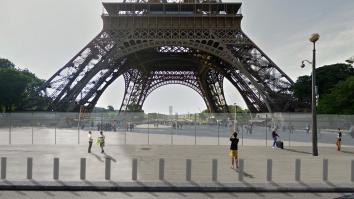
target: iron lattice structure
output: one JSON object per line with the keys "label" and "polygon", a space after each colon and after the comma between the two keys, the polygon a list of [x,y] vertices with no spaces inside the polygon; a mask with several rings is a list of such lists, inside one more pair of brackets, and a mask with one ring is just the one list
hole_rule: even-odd
{"label": "iron lattice structure", "polygon": [[223,82],[224,78],[228,79],[239,91],[251,112],[266,112],[287,111],[291,109],[292,94],[290,90],[293,81],[274,63],[260,49],[241,29],[242,15],[239,11],[242,3],[202,2],[142,2],[103,3],[106,12],[102,14],[103,24],[103,29],[95,38],[44,84],[44,92],[53,100],[50,109],[60,111],[74,111],[79,110],[80,106],[86,106],[89,111],[93,109],[101,95],[110,84],[120,76],[125,78],[125,92],[120,111],[140,111],[147,96],[156,89],[167,84],[179,84],[187,86],[195,90],[204,100],[209,111],[218,113],[229,111],[224,97]]}

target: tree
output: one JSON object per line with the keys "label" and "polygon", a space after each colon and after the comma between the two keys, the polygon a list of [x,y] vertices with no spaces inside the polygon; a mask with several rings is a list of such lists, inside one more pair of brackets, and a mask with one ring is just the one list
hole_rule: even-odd
{"label": "tree", "polygon": [[112,105],[108,105],[107,107],[108,111],[114,111],[114,107]]}
{"label": "tree", "polygon": [[14,68],[15,66],[12,62],[6,59],[0,58],[0,68]]}
{"label": "tree", "polygon": [[40,95],[39,88],[45,82],[39,79],[32,73],[27,70],[16,69],[13,63],[8,60],[0,59],[0,111],[17,111],[40,110],[46,110],[48,103],[48,99]]}
{"label": "tree", "polygon": [[330,93],[323,96],[321,100],[319,101],[318,112],[324,114],[354,114],[354,76],[350,76],[352,77],[348,77],[345,81],[341,81],[339,82],[332,88]]}
{"label": "tree", "polygon": [[[344,80],[349,77],[354,75],[354,69],[351,65],[345,64],[331,64],[333,65],[328,65],[320,67],[316,69],[316,84],[318,88],[318,94],[320,98],[319,100],[322,101],[324,96],[329,93],[331,90],[339,81]],[[303,108],[309,108],[311,105],[311,94],[312,90],[311,86],[312,76],[300,76],[295,83],[292,88],[295,97],[299,105]]]}

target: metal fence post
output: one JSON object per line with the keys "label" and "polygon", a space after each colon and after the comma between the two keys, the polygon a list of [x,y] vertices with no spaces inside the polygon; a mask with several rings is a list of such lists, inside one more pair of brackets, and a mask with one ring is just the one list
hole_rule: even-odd
{"label": "metal fence post", "polygon": [[147,113],[148,125],[148,146],[150,144],[149,139],[150,134],[149,129],[150,129],[149,126],[150,126],[149,121],[149,113]]}
{"label": "metal fence post", "polygon": [[86,178],[86,158],[81,158],[80,161],[80,178],[81,180],[85,180]]}
{"label": "metal fence post", "polygon": [[239,167],[238,172],[239,170],[239,176],[238,174],[239,181],[243,181],[244,179],[244,160],[243,159],[239,159]]}
{"label": "metal fence post", "polygon": [[196,124],[197,126],[196,121],[196,114],[194,114],[194,119],[195,133],[195,137],[194,142],[195,140],[194,144],[196,145],[197,129],[197,128]]}
{"label": "metal fence post", "polygon": [[27,159],[27,179],[32,179],[33,167],[33,159],[34,158],[30,157],[28,158]]}
{"label": "metal fence post", "polygon": [[217,182],[218,172],[218,163],[217,159],[213,159],[212,162],[212,180],[213,182]]}
{"label": "metal fence post", "polygon": [[57,121],[56,116],[56,112],[54,112],[55,124],[54,129],[55,127],[54,131],[55,129],[54,139],[55,137],[55,144],[57,144],[56,138],[57,136],[57,128],[56,130],[57,126]]}
{"label": "metal fence post", "polygon": [[272,159],[268,159],[267,162],[267,181],[270,182],[272,181]]}
{"label": "metal fence post", "polygon": [[164,180],[164,173],[165,163],[164,159],[160,159],[159,162],[159,180]]}
{"label": "metal fence post", "polygon": [[9,113],[9,118],[10,122],[9,129],[9,144],[11,144],[12,129],[12,120],[11,113]]}
{"label": "metal fence post", "polygon": [[186,162],[186,181],[191,181],[191,174],[192,170],[191,172],[192,163],[191,159],[187,159]]}
{"label": "metal fence post", "polygon": [[300,159],[296,159],[295,164],[295,181],[300,181],[301,179],[301,161]]}
{"label": "metal fence post", "polygon": [[218,130],[218,145],[220,145],[220,129],[219,131],[220,127],[219,122],[217,120]]}
{"label": "metal fence post", "polygon": [[137,179],[137,175],[138,163],[137,159],[133,159],[132,164],[132,180],[136,181]]}
{"label": "metal fence post", "polygon": [[110,180],[111,178],[111,158],[107,157],[105,159],[105,178],[106,180]]}
{"label": "metal fence post", "polygon": [[268,127],[267,129],[268,124],[267,121],[268,117],[267,119],[267,113],[266,115],[265,127],[266,129],[266,146],[267,148],[267,143],[268,135],[267,137],[268,131]]}
{"label": "metal fence post", "polygon": [[7,158],[5,157],[1,157],[1,179],[6,179],[7,167]]}
{"label": "metal fence post", "polygon": [[59,158],[54,158],[53,173],[53,179],[58,180],[59,178]]}
{"label": "metal fence post", "polygon": [[352,160],[351,163],[351,182],[354,182],[354,160]]}
{"label": "metal fence post", "polygon": [[326,181],[328,181],[328,159],[323,159],[323,176],[322,180],[325,182]]}
{"label": "metal fence post", "polygon": [[31,134],[32,138],[31,142],[33,146],[34,142],[34,128],[33,130],[34,126],[33,128],[34,124],[33,123],[34,117],[34,113],[32,112],[31,126]]}

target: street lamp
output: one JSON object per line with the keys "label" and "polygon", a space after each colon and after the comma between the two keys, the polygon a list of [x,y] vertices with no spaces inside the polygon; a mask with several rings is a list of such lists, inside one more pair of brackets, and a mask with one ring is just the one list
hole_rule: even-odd
{"label": "street lamp", "polygon": [[313,156],[318,156],[317,134],[317,125],[316,106],[316,85],[315,87],[316,79],[315,73],[316,63],[316,42],[319,40],[320,36],[318,33],[313,33],[309,39],[313,44],[313,61],[311,62],[307,60],[303,60],[301,65],[301,69],[305,67],[305,62],[312,64],[312,94],[311,98],[312,102],[311,104],[312,110],[312,140]]}
{"label": "street lamp", "polygon": [[234,123],[234,132],[236,132],[236,128],[237,118],[237,107],[236,103],[234,103],[235,109]]}

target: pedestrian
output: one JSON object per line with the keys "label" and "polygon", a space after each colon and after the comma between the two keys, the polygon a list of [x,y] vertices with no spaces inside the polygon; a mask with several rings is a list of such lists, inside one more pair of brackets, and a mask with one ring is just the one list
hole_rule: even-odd
{"label": "pedestrian", "polygon": [[340,151],[341,149],[341,143],[342,133],[340,128],[338,128],[337,137],[336,143],[337,147],[337,151]]}
{"label": "pedestrian", "polygon": [[105,136],[104,136],[102,131],[100,131],[100,134],[97,139],[97,144],[99,144],[101,149],[101,153],[104,153],[105,140]]}
{"label": "pedestrian", "polygon": [[231,143],[230,148],[229,155],[231,158],[231,169],[234,169],[234,164],[236,164],[236,168],[238,168],[238,145],[239,139],[237,137],[237,132],[234,132],[230,138]]}
{"label": "pedestrian", "polygon": [[88,149],[88,153],[91,153],[91,149],[93,141],[92,135],[91,131],[88,132],[89,144]]}
{"label": "pedestrian", "polygon": [[276,147],[277,137],[279,137],[279,136],[274,129],[272,132],[273,143],[272,148],[275,148]]}

